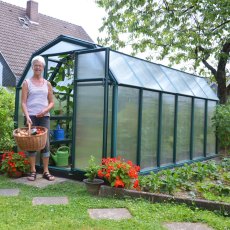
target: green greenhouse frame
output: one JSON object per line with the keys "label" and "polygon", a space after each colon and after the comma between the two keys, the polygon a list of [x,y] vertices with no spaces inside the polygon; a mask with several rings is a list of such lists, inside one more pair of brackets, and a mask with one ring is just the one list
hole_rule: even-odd
{"label": "green greenhouse frame", "polygon": [[[61,35],[34,53],[28,63],[21,78],[16,87],[15,120],[16,127],[24,127],[21,106],[21,88],[24,80],[32,76],[32,72],[30,64],[32,58],[37,55],[42,55],[46,61],[46,66],[43,77],[50,81],[54,89],[55,101],[55,107],[51,112],[51,132],[50,137],[51,151],[54,155],[60,146],[68,146],[70,150],[69,163],[64,167],[56,165],[52,160],[49,166],[51,170],[71,175],[82,176],[92,154],[98,163],[105,157],[113,157],[120,156],[126,160],[130,160],[139,165],[143,174],[166,168],[178,166],[189,163],[208,159],[217,156],[217,141],[211,119],[219,100],[204,78],[124,54],[92,43],[67,36]],[[65,133],[64,139],[54,141],[52,133],[58,123]],[[37,166],[43,167],[38,153]]]}

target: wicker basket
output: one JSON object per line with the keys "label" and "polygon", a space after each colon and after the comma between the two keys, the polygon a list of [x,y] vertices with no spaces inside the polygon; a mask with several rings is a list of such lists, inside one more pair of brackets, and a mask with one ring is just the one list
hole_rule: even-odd
{"label": "wicker basket", "polygon": [[[30,135],[30,128],[28,127],[19,128],[14,130],[13,133],[13,135],[18,147],[23,151],[39,151],[43,149],[45,147],[47,139],[47,135],[48,129],[44,127],[38,126],[33,126],[35,127],[30,127],[33,128],[38,128],[43,130],[44,131],[43,133],[34,135]],[[20,130],[21,131],[24,131],[28,133],[29,135],[23,136],[19,135]]]}

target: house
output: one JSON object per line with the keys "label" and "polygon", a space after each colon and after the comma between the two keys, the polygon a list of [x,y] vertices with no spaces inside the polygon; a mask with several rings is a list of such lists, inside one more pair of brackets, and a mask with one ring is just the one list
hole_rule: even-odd
{"label": "house", "polygon": [[56,18],[41,14],[38,11],[38,4],[36,1],[28,0],[27,3],[26,8],[19,7],[0,0],[0,72],[0,86],[15,86],[20,78],[29,59],[35,51],[53,40],[58,36],[62,34],[70,36],[86,41],[93,42],[90,37],[82,27]]}

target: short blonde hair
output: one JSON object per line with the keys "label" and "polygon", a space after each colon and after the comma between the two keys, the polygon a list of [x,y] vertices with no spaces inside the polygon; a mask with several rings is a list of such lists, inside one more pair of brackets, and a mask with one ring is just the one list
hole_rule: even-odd
{"label": "short blonde hair", "polygon": [[45,68],[46,62],[45,64],[45,59],[41,56],[35,56],[31,61],[31,66],[33,66],[35,61],[38,61],[42,63]]}

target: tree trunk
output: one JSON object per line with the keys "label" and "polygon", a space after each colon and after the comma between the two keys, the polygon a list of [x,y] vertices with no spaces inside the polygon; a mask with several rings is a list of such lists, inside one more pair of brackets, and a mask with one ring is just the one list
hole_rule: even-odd
{"label": "tree trunk", "polygon": [[226,75],[224,71],[221,71],[217,70],[216,77],[216,78],[218,85],[218,90],[217,92],[219,99],[220,104],[225,104],[227,101],[227,94],[226,79]]}

